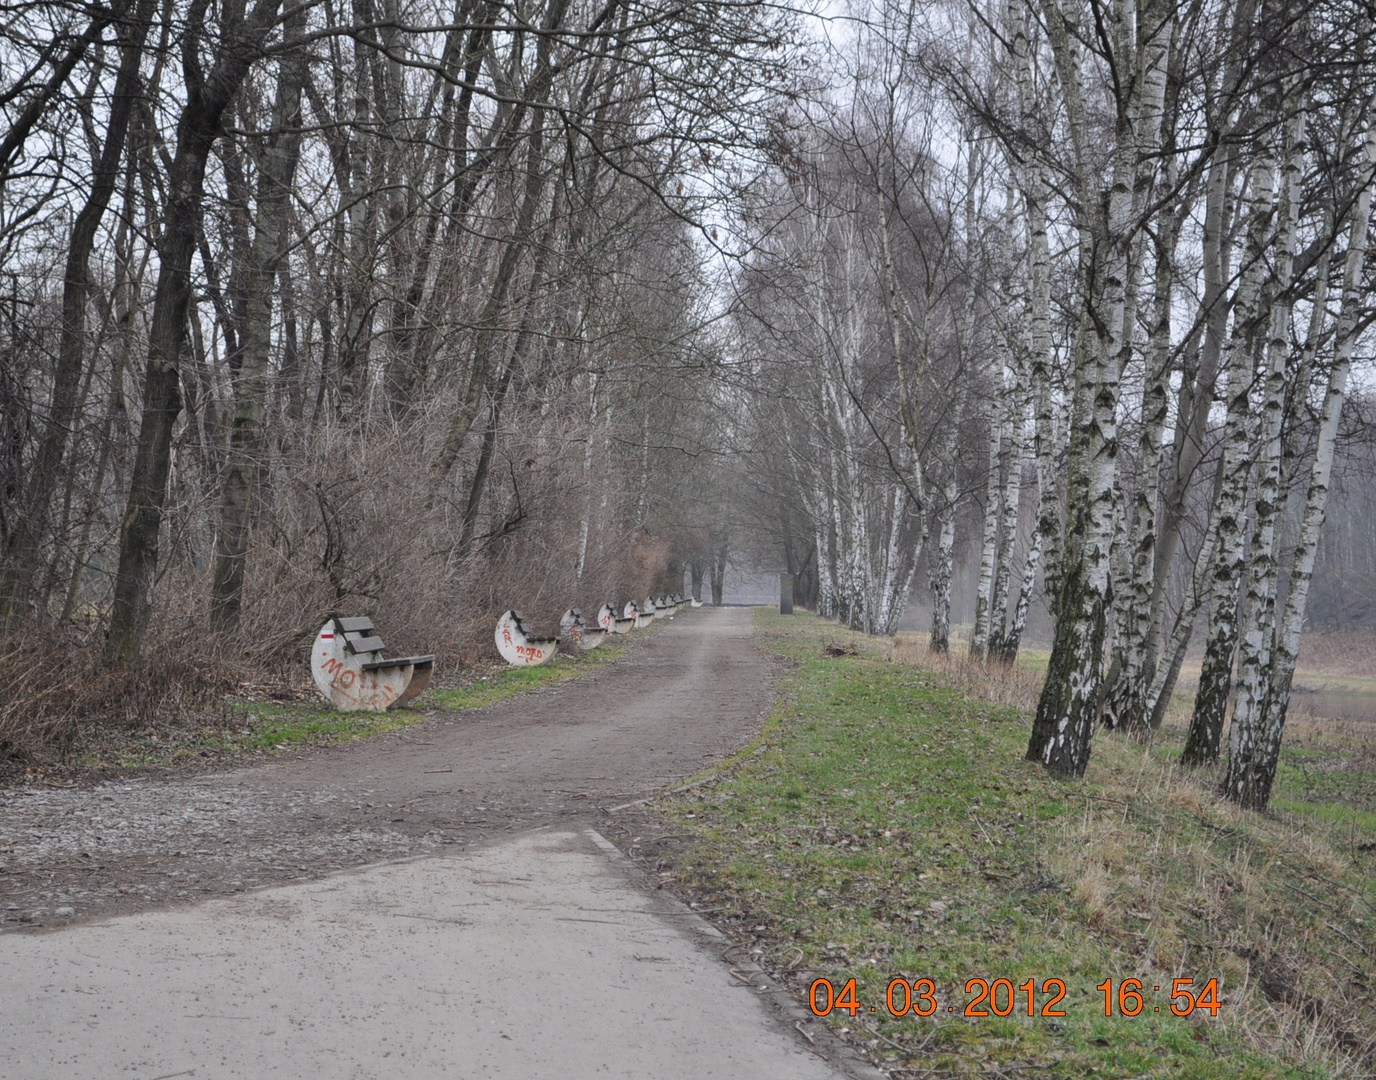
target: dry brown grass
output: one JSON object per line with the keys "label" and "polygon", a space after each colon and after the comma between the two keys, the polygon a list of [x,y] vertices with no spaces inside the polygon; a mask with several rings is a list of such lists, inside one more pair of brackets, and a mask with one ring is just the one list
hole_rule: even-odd
{"label": "dry brown grass", "polygon": [[923,635],[898,634],[890,643],[886,658],[896,663],[911,665],[939,673],[947,684],[954,686],[979,699],[1024,710],[1035,710],[1044,680],[1044,674],[1025,667],[971,659],[963,643],[953,643],[951,653],[931,652]]}
{"label": "dry brown grass", "polygon": [[1142,748],[1120,737],[1100,735],[1086,780],[1083,809],[1043,836],[1040,857],[1073,891],[1094,930],[1141,960],[1155,979],[1218,977],[1227,994],[1227,1022],[1258,1048],[1305,1067],[1322,1067],[1342,1076],[1369,1076],[1376,1070],[1376,1002],[1368,988],[1376,985],[1376,910],[1364,870],[1344,850],[1348,834],[1332,824],[1293,814],[1261,815],[1240,810],[1213,794],[1210,776],[1182,772],[1160,749]]}
{"label": "dry brown grass", "polygon": [[[1346,1077],[1376,1077],[1376,893],[1370,873],[1376,833],[1359,795],[1332,784],[1334,776],[1351,775],[1353,784],[1376,770],[1376,726],[1364,721],[1328,721],[1297,701],[1287,728],[1286,747],[1303,752],[1290,768],[1315,770],[1309,781],[1322,807],[1353,806],[1352,817],[1339,810],[1321,816],[1306,806],[1261,814],[1242,811],[1215,795],[1213,774],[1183,772],[1176,763],[1189,717],[1189,700],[1180,694],[1152,747],[1100,732],[1085,782],[1067,787],[1064,797],[1082,802],[1037,837],[1037,859],[1067,886],[1092,934],[1117,946],[1134,975],[1164,986],[1177,977],[1220,980],[1228,1003],[1219,1018],[1253,1046],[1293,1064]],[[916,637],[895,640],[889,659],[929,670],[976,699],[1033,712],[1043,677],[1033,669],[979,664],[963,654],[936,656]],[[1361,639],[1328,635],[1328,648],[1311,651],[1314,667],[1350,677],[1366,655]],[[1301,797],[1277,784],[1278,803]]]}
{"label": "dry brown grass", "polygon": [[143,730],[165,730],[189,723],[228,723],[223,696],[239,682],[233,669],[197,651],[189,641],[159,640],[143,660],[122,669],[105,664],[102,654],[103,640],[71,631],[0,638],[0,766],[61,760],[80,747],[107,734]]}

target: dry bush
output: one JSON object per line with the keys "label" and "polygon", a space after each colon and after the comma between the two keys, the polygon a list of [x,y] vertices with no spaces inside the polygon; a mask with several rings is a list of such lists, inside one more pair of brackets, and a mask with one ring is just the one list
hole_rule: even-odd
{"label": "dry bush", "polygon": [[1344,675],[1369,676],[1376,670],[1376,631],[1366,629],[1305,633],[1301,641],[1299,667],[1305,672]]}
{"label": "dry bush", "polygon": [[[508,432],[512,453],[497,449],[471,551],[462,558],[459,540],[469,477],[458,475],[433,492],[425,469],[443,427],[438,417],[413,425],[361,433],[327,426],[290,448],[263,486],[248,560],[239,633],[211,635],[208,625],[213,496],[204,490],[183,498],[169,513],[163,540],[163,558],[143,660],[123,671],[107,668],[101,659],[108,591],[88,598],[86,626],[7,642],[0,649],[0,758],[27,760],[65,756],[104,732],[177,725],[224,707],[224,696],[244,688],[279,695],[310,694],[309,644],[325,619],[342,615],[372,616],[390,654],[435,653],[441,683],[460,668],[495,659],[491,627],[503,608],[524,610],[535,630],[553,629],[568,606],[592,614],[601,603],[642,599],[662,575],[673,551],[668,538],[622,525],[635,503],[612,477],[581,478],[582,456],[572,459],[563,448],[582,434],[554,418],[522,445]],[[582,519],[593,506],[582,578],[576,576]]]}
{"label": "dry bush", "polygon": [[50,632],[0,637],[0,765],[61,759],[101,732],[161,730],[193,722],[224,722],[223,693],[236,682],[234,674],[182,641],[160,640],[141,661],[122,669],[105,663],[100,643],[73,633]]}

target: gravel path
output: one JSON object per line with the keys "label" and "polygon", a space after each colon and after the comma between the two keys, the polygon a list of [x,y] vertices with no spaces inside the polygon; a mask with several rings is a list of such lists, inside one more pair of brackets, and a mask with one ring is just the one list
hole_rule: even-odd
{"label": "gravel path", "polygon": [[768,660],[753,647],[748,609],[704,609],[683,614],[657,633],[633,640],[627,655],[569,684],[523,695],[483,710],[435,714],[417,726],[355,744],[309,751],[221,774],[145,779],[82,789],[26,785],[0,791],[0,931],[37,933],[92,918],[193,902],[275,884],[315,880],[338,870],[438,851],[469,850],[538,826],[575,825],[594,818],[597,808],[634,800],[690,775],[749,740],[772,703],[774,678]]}

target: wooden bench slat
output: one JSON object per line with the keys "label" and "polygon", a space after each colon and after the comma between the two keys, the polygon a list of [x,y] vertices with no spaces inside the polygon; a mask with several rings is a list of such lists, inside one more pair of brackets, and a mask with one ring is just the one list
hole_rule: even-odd
{"label": "wooden bench slat", "polygon": [[356,654],[378,652],[384,648],[384,643],[381,638],[374,636],[365,637],[355,633],[346,634],[346,642],[351,651]]}
{"label": "wooden bench slat", "polygon": [[373,621],[368,617],[363,616],[359,617],[341,618],[335,620],[343,633],[372,631],[375,627]]}

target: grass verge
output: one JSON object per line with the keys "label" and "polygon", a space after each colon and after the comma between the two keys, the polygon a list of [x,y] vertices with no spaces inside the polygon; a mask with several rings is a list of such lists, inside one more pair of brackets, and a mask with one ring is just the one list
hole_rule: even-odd
{"label": "grass verge", "polygon": [[[483,708],[538,687],[552,686],[576,679],[623,654],[626,644],[611,640],[593,651],[572,656],[561,655],[539,667],[515,668],[503,665],[484,670],[465,670],[458,685],[430,688],[407,708],[378,713],[335,711],[316,701],[279,701],[260,696],[236,696],[225,700],[216,715],[172,729],[147,729],[115,733],[81,754],[75,762],[80,769],[121,770],[178,767],[247,755],[280,754],[302,747],[355,741],[417,724],[433,712]],[[314,688],[302,692],[301,696],[315,698]]]}
{"label": "grass verge", "polygon": [[[1085,781],[1057,781],[1023,757],[1030,719],[1017,705],[983,699],[977,679],[894,661],[891,648],[805,615],[786,618],[759,612],[756,626],[767,646],[796,661],[764,741],[713,782],[657,808],[664,836],[641,843],[640,854],[765,967],[804,996],[814,978],[829,977],[838,993],[854,977],[860,1012],[833,1010],[830,1019],[898,1077],[1275,1077],[1371,1075],[1376,1034],[1376,905],[1372,877],[1376,821],[1341,802],[1327,802],[1332,822],[1293,799],[1287,762],[1276,815],[1245,814],[1214,798],[1199,777],[1179,775],[1167,750],[1101,735]],[[892,978],[932,980],[932,1017],[889,1016],[885,992]],[[965,1016],[970,979],[1010,980],[1016,1005],[1008,1016]],[[1216,978],[1220,1009],[1175,1016],[1170,991],[1176,978],[1192,979],[1195,993]],[[1143,983],[1141,1013],[1122,1016],[1121,982],[1134,977]],[[1038,1015],[1063,980],[1062,1017],[1025,1014],[1029,978]],[[1112,980],[1112,1015],[1105,1016],[1102,982]],[[992,696],[1018,700],[1005,681]]]}

